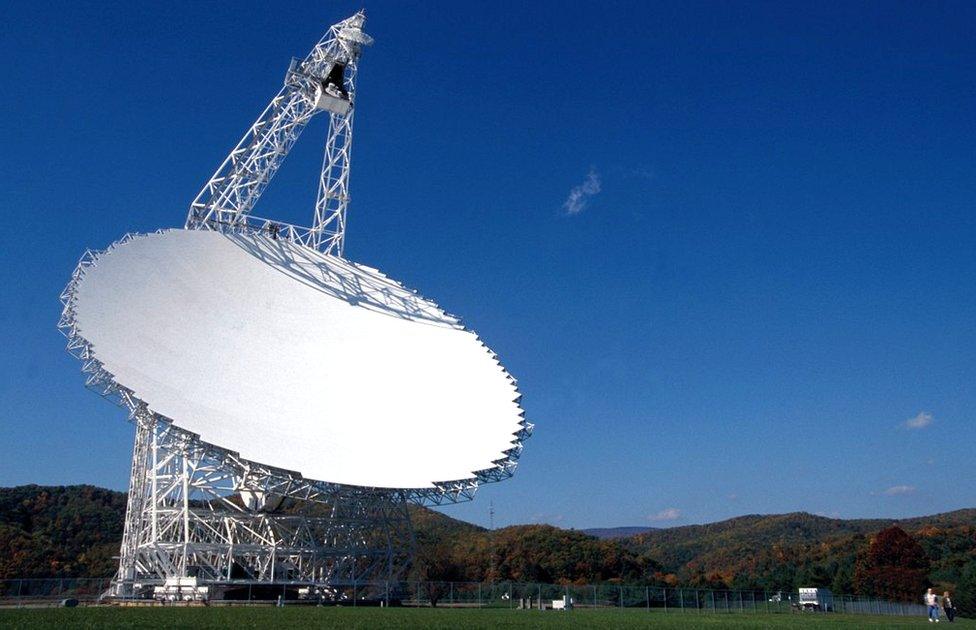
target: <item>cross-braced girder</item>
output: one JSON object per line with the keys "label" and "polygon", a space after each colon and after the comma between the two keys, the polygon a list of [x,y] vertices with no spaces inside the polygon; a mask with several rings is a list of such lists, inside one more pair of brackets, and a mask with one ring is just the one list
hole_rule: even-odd
{"label": "cross-braced girder", "polygon": [[348,190],[357,63],[363,48],[373,41],[362,29],[366,17],[362,11],[332,26],[303,60],[293,60],[285,78],[284,85],[230,153],[191,204],[186,223],[187,228],[221,230],[236,229],[247,217],[308,123],[317,112],[326,111],[330,113],[329,135],[325,147],[325,155],[313,223],[307,245],[332,253],[342,254],[346,209],[349,199]]}
{"label": "cross-braced girder", "polygon": [[241,498],[243,480],[228,471],[221,461],[212,458],[205,447],[147,413],[136,413],[137,429],[120,567],[111,594],[117,597],[135,597],[171,578],[193,577],[212,589],[280,584],[331,586],[398,580],[408,565],[414,544],[405,495],[401,492],[336,487],[330,496],[321,496],[317,502],[282,502],[281,497],[262,496],[263,501],[250,506]]}

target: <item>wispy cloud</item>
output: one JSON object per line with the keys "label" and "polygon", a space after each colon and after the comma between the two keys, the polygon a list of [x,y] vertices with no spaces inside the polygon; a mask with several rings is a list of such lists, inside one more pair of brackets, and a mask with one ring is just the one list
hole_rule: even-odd
{"label": "wispy cloud", "polygon": [[920,429],[925,428],[932,424],[934,420],[934,416],[930,413],[925,411],[921,411],[915,416],[904,421],[903,426],[909,429]]}
{"label": "wispy cloud", "polygon": [[648,520],[653,521],[672,521],[680,519],[682,515],[681,509],[670,507],[648,516]]}
{"label": "wispy cloud", "polygon": [[571,189],[568,196],[563,205],[563,209],[567,215],[576,215],[582,212],[586,207],[589,198],[597,194],[601,191],[601,181],[599,173],[593,168],[591,168],[585,180],[580,184]]}
{"label": "wispy cloud", "polygon": [[916,487],[911,485],[897,485],[888,488],[882,493],[887,496],[897,496],[911,494],[916,491]]}

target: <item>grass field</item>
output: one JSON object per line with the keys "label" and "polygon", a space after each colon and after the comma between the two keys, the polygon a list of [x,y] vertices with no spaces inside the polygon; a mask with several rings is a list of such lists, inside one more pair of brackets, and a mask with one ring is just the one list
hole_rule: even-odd
{"label": "grass field", "polygon": [[[363,628],[434,628],[438,629],[497,628],[700,628],[914,628],[930,625],[924,618],[852,615],[779,614],[688,614],[622,610],[530,611],[499,609],[434,609],[298,607],[272,608],[131,608],[94,607],[67,609],[0,609],[0,628],[214,628],[239,630],[247,628],[340,628],[344,630]],[[954,628],[976,630],[976,622],[958,618]]]}

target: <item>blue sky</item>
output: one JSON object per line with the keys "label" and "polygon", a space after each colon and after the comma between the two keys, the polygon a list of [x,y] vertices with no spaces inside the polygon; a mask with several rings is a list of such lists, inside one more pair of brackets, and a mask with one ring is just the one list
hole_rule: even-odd
{"label": "blue sky", "polygon": [[[568,527],[683,524],[747,514],[802,510],[836,516],[903,516],[976,506],[976,292],[976,168],[975,9],[971,3],[609,3],[377,3],[368,4],[367,31],[377,39],[361,64],[346,255],[382,269],[465,317],[519,379],[528,416],[538,425],[515,479],[483,489],[474,503],[445,510],[454,516],[486,524],[491,500],[498,524],[545,521]],[[7,8],[2,53],[0,231],[2,359],[0,363],[0,485],[82,483],[124,488],[133,432],[120,411],[83,388],[79,367],[56,330],[60,293],[83,250],[104,247],[125,233],[182,224],[188,203],[278,88],[291,56],[304,56],[327,26],[360,8],[354,3],[295,2],[286,10],[263,3],[18,3]],[[312,123],[255,211],[304,225],[310,221],[325,128],[324,117]]]}

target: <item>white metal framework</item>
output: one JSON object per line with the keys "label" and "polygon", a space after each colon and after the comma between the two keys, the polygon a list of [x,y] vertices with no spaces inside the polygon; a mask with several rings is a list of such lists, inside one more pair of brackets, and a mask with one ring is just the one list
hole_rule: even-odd
{"label": "white metal framework", "polygon": [[[235,589],[288,588],[291,597],[303,586],[326,598],[341,599],[338,589],[347,584],[396,580],[408,565],[414,549],[407,504],[439,505],[471,500],[479,485],[511,477],[533,426],[521,418],[511,446],[491,465],[464,478],[434,483],[432,487],[400,489],[362,487],[306,478],[296,472],[256,463],[225,447],[209,443],[156,412],[103,365],[90,342],[81,333],[77,317],[79,286],[104,253],[88,251],[81,259],[60,299],[64,305],[58,328],[66,335],[68,351],[81,361],[87,387],[126,409],[136,428],[124,534],[118,573],[109,594],[116,597],[145,597],[170,578],[195,578],[212,589],[210,597],[235,597]],[[270,248],[283,241],[330,254],[342,256],[348,188],[357,62],[363,47],[373,42],[362,30],[365,18],[362,11],[333,26],[303,61],[293,60],[282,89],[192,203],[185,227],[238,234],[266,242]],[[330,111],[331,121],[312,228],[305,228],[250,216],[251,210],[309,119],[318,111]],[[136,236],[127,235],[108,249],[124,246]]]}
{"label": "white metal framework", "polygon": [[312,229],[303,234],[303,244],[342,256],[346,213],[349,197],[349,176],[357,65],[363,48],[374,41],[362,29],[366,15],[360,12],[334,25],[303,60],[293,60],[285,78],[284,85],[213,175],[191,204],[186,223],[187,228],[223,230],[237,228],[245,221],[262,193],[311,118],[320,111],[328,111],[331,118]]}
{"label": "white metal framework", "polygon": [[260,474],[241,475],[195,438],[144,412],[135,413],[136,437],[119,573],[113,585],[114,597],[133,597],[143,588],[167,579],[191,577],[226,598],[242,597],[241,589],[274,584],[295,587],[326,586],[330,588],[400,578],[413,545],[406,499],[402,494],[336,486],[312,502],[294,502],[280,495],[248,487],[251,480],[263,488],[267,480]]}

